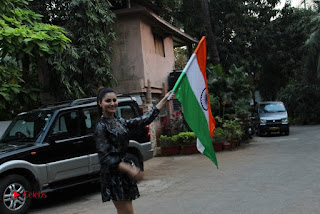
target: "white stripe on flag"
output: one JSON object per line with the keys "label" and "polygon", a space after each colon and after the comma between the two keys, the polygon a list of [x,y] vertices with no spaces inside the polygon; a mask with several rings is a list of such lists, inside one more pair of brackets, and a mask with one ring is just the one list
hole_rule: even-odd
{"label": "white stripe on flag", "polygon": [[196,98],[206,118],[208,126],[209,128],[208,112],[202,108],[201,101],[201,94],[204,89],[205,85],[206,86],[203,75],[198,64],[197,58],[195,54],[193,54],[192,57],[192,62],[190,63],[190,67],[188,68],[188,72],[186,72],[188,79],[189,83]]}

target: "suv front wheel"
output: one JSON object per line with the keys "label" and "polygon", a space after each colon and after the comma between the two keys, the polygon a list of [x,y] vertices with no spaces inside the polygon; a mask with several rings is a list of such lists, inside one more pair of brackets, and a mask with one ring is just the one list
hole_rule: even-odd
{"label": "suv front wheel", "polygon": [[31,202],[32,199],[30,198],[25,197],[25,192],[30,192],[32,191],[30,183],[23,176],[15,174],[11,174],[13,175],[8,175],[0,179],[0,213],[3,214],[20,214],[25,213],[29,206],[30,206]]}

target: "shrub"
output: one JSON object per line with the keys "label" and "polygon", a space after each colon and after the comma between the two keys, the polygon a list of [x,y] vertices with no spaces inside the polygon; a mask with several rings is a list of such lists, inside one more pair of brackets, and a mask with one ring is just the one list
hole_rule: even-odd
{"label": "shrub", "polygon": [[183,145],[191,145],[196,143],[196,139],[197,139],[196,135],[192,132],[181,132],[178,134],[174,135],[171,137],[170,137],[166,135],[161,135],[159,139],[159,146],[166,146]]}
{"label": "shrub", "polygon": [[172,136],[175,138],[177,136],[177,140],[179,141],[181,145],[186,145],[195,144],[196,142],[197,137],[196,136],[193,132],[180,132],[178,135]]}
{"label": "shrub", "polygon": [[241,122],[238,118],[233,119],[235,120],[225,120],[223,126],[223,127],[225,131],[225,136],[227,140],[240,140],[244,133],[242,129]]}
{"label": "shrub", "polygon": [[159,146],[162,147],[173,146],[178,145],[177,142],[173,140],[173,137],[170,137],[166,135],[161,135],[159,139]]}
{"label": "shrub", "polygon": [[215,142],[224,142],[225,140],[225,133],[223,129],[219,127],[215,129],[214,135],[212,140],[213,144]]}
{"label": "shrub", "polygon": [[285,87],[285,88],[281,90],[278,96],[278,100],[280,100],[284,102],[287,108],[288,113],[291,118],[295,119],[289,122],[301,124],[320,123],[320,112],[318,110],[320,103],[320,88],[319,84],[308,84],[302,81],[300,82],[292,82]]}

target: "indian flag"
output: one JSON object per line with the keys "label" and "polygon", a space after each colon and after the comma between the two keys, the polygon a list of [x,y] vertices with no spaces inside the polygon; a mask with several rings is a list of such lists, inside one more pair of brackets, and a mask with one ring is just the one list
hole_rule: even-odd
{"label": "indian flag", "polygon": [[183,107],[183,111],[185,119],[189,126],[196,135],[197,137],[197,149],[215,163],[218,169],[218,164],[212,143],[212,139],[215,128],[215,122],[211,110],[207,85],[206,70],[206,40],[204,36],[202,38],[176,83],[173,89],[175,95],[181,103]]}

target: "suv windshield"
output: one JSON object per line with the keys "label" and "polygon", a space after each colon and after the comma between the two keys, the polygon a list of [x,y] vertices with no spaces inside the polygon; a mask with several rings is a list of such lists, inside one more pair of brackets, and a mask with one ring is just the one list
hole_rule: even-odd
{"label": "suv windshield", "polygon": [[48,123],[52,115],[50,113],[43,111],[39,111],[30,113],[24,114],[22,114],[16,117],[9,126],[5,132],[1,139],[1,142],[5,143],[10,142],[35,142]]}
{"label": "suv windshield", "polygon": [[260,113],[267,113],[282,112],[286,112],[286,110],[283,104],[281,103],[270,103],[266,104],[261,104],[260,107]]}

